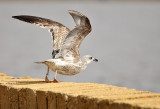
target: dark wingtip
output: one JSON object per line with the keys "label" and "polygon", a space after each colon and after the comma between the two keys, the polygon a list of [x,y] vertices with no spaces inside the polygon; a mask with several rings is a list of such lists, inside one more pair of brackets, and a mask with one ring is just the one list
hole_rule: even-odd
{"label": "dark wingtip", "polygon": [[12,18],[18,19],[18,16],[12,16]]}
{"label": "dark wingtip", "polygon": [[12,16],[12,18],[21,20],[21,16]]}
{"label": "dark wingtip", "polygon": [[16,18],[16,16],[12,16],[12,18]]}
{"label": "dark wingtip", "polygon": [[33,23],[37,20],[39,20],[38,17],[31,16],[27,15],[20,15],[16,16],[12,16],[12,18],[20,20],[25,22],[32,23]]}

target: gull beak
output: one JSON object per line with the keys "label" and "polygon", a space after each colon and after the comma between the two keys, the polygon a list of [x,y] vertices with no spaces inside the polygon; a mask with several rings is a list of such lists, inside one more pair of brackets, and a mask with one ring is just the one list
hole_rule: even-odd
{"label": "gull beak", "polygon": [[93,61],[98,62],[98,59],[94,58]]}

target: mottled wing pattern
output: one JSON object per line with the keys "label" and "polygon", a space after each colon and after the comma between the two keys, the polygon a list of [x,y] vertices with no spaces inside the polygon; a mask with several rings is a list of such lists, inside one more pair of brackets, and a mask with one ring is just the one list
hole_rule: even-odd
{"label": "mottled wing pattern", "polygon": [[83,40],[91,31],[91,27],[89,19],[84,15],[76,11],[70,10],[69,12],[70,14],[73,18],[76,24],[76,26],[67,36],[64,41],[64,43],[58,56],[60,57],[60,56],[64,58],[66,60],[73,60],[75,62],[79,61],[80,57],[79,53],[79,49],[80,45]]}
{"label": "mottled wing pattern", "polygon": [[13,18],[18,19],[22,21],[23,21],[33,24],[37,24],[35,25],[42,27],[40,28],[45,28],[49,29],[49,33],[50,31],[53,39],[53,48],[54,50],[58,50],[62,48],[61,47],[63,43],[65,38],[68,34],[70,31],[71,30],[62,24],[58,22],[54,21],[53,21],[49,19],[38,17],[26,15],[21,15],[19,16],[13,16]]}
{"label": "mottled wing pattern", "polygon": [[88,18],[79,12],[71,10],[68,11],[70,15],[71,15],[75,22],[76,26],[85,25],[86,22],[85,21],[86,17],[88,20]]}

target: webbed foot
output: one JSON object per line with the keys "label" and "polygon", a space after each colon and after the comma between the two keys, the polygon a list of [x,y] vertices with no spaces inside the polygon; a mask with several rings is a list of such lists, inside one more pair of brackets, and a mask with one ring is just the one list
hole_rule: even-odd
{"label": "webbed foot", "polygon": [[55,83],[59,83],[57,82],[59,81],[54,78],[53,82]]}
{"label": "webbed foot", "polygon": [[50,81],[48,77],[48,75],[46,75],[45,80],[46,83],[49,83]]}

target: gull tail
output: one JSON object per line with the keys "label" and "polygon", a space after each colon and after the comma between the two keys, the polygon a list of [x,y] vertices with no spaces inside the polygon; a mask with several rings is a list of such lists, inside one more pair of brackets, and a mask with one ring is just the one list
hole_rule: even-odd
{"label": "gull tail", "polygon": [[39,64],[43,64],[45,62],[33,62]]}

